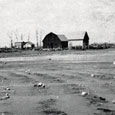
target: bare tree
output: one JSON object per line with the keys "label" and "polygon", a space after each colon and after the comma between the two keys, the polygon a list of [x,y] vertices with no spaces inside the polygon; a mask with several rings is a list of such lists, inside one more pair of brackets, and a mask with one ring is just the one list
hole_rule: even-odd
{"label": "bare tree", "polygon": [[16,29],[17,30],[13,32],[18,43],[18,30]]}
{"label": "bare tree", "polygon": [[30,31],[28,34],[28,40],[26,41],[30,41]]}
{"label": "bare tree", "polygon": [[40,47],[41,49],[41,44],[42,34],[42,30],[40,30]]}
{"label": "bare tree", "polygon": [[10,33],[8,32],[7,34],[10,39],[11,44],[11,48],[13,48],[13,33],[11,31]]}
{"label": "bare tree", "polygon": [[38,30],[36,30],[36,45],[38,49]]}
{"label": "bare tree", "polygon": [[24,38],[24,34],[21,33],[21,40],[22,42]]}
{"label": "bare tree", "polygon": [[40,47],[42,47],[42,41],[44,30],[45,29],[40,28],[40,40],[39,38],[40,42]]}

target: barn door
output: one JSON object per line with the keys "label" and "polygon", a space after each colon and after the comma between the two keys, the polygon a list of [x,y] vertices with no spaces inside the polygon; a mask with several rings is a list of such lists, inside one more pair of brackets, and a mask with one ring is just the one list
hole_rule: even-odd
{"label": "barn door", "polygon": [[53,43],[51,43],[51,47],[53,50],[54,45],[53,47]]}

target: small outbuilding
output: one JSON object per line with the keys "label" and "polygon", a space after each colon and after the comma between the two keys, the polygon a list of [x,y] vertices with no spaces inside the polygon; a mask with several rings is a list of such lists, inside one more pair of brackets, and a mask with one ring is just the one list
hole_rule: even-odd
{"label": "small outbuilding", "polygon": [[25,49],[31,49],[35,48],[35,47],[34,43],[33,43],[29,41],[28,42],[27,41],[23,47]]}
{"label": "small outbuilding", "polygon": [[15,48],[20,49],[33,49],[35,47],[34,43],[30,42],[31,41],[26,42],[22,41],[24,42],[15,42]]}
{"label": "small outbuilding", "polygon": [[83,49],[88,49],[89,47],[89,37],[87,32],[79,32],[77,33],[76,33],[74,38],[73,39],[69,39],[68,41],[69,47],[81,47]]}
{"label": "small outbuilding", "polygon": [[53,48],[51,49],[56,48],[60,48],[64,49],[68,48],[68,40],[65,35],[57,35],[51,32],[52,33],[47,34],[43,40],[43,48]]}
{"label": "small outbuilding", "polygon": [[15,42],[14,47],[18,49],[23,49],[25,44],[27,43],[23,41],[24,42]]}

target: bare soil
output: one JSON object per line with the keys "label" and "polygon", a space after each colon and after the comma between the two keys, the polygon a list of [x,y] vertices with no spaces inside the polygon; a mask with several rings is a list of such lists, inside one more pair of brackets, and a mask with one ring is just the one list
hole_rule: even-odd
{"label": "bare soil", "polygon": [[[0,63],[0,98],[3,97],[7,92],[11,98],[0,100],[0,115],[115,115],[115,104],[113,100],[115,100],[115,66],[112,61],[115,61],[115,50],[108,50],[104,50],[78,51],[74,51],[70,52],[66,51],[54,52],[45,52],[35,54],[36,51],[32,53],[32,51],[29,56],[28,53],[23,53],[24,55],[19,56],[14,54],[1,54]],[[45,88],[41,87],[34,87],[34,84],[38,83],[41,82],[45,84]],[[83,96],[80,94],[83,92],[87,92],[87,95]],[[6,87],[10,88],[10,90],[5,90]],[[91,75],[94,74],[94,76]],[[5,59],[4,56],[5,55]]]}

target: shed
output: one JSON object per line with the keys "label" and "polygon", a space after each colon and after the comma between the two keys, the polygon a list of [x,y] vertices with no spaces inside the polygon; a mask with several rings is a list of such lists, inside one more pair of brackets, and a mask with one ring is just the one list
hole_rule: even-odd
{"label": "shed", "polygon": [[35,47],[34,43],[33,43],[29,41],[27,42],[26,42],[24,46],[23,45],[24,49],[33,49]]}
{"label": "shed", "polygon": [[68,42],[69,46],[70,47],[74,46],[75,47],[79,46],[83,49],[88,49],[89,47],[89,37],[87,32],[76,32],[75,35],[70,35],[74,37],[73,38],[68,40],[69,44]]}
{"label": "shed", "polygon": [[68,40],[65,35],[57,35],[52,32],[48,34],[47,34],[43,40],[43,48],[53,48],[51,49],[56,48],[62,48],[63,49],[68,48]]}
{"label": "shed", "polygon": [[21,49],[25,48],[23,46],[27,43],[23,41],[24,42],[15,42],[15,48]]}
{"label": "shed", "polygon": [[24,42],[15,42],[15,48],[22,49],[32,49],[36,46],[31,42],[29,41],[27,42],[26,42],[22,41]]}

